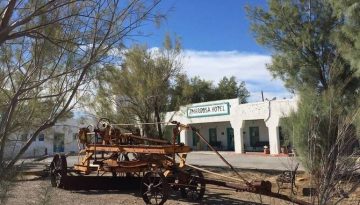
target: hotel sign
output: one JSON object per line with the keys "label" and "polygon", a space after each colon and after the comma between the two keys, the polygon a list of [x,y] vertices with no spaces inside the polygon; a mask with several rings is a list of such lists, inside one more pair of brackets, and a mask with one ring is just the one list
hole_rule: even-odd
{"label": "hotel sign", "polygon": [[204,105],[199,106],[189,107],[187,109],[187,116],[188,118],[201,117],[214,116],[223,115],[227,115],[230,113],[229,104],[230,103],[222,103],[218,104]]}

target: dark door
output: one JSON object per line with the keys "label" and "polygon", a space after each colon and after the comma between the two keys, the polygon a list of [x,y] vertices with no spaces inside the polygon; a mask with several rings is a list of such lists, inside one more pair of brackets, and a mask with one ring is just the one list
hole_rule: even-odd
{"label": "dark door", "polygon": [[234,132],[233,128],[227,128],[227,149],[230,151],[234,151]]}
{"label": "dark door", "polygon": [[211,145],[215,145],[217,141],[217,129],[215,128],[209,128],[209,142]]}
{"label": "dark door", "polygon": [[64,152],[64,134],[62,133],[55,133],[54,137],[53,150],[54,153]]}
{"label": "dark door", "polygon": [[195,131],[192,132],[193,146],[196,147],[197,147],[198,141],[199,143],[199,138],[196,133]]}
{"label": "dark door", "polygon": [[250,144],[252,147],[256,146],[256,145],[259,141],[259,127],[249,127],[250,139]]}

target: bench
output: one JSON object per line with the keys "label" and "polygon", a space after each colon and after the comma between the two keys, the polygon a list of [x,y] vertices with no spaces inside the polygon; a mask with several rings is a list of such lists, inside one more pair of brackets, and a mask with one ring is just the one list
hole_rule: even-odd
{"label": "bench", "polygon": [[278,194],[280,191],[280,189],[284,189],[283,185],[285,184],[283,183],[291,184],[291,191],[295,196],[294,187],[297,188],[296,183],[295,185],[296,180],[296,176],[299,165],[299,163],[297,163],[293,170],[287,171],[285,171],[277,177],[276,181],[278,186]]}

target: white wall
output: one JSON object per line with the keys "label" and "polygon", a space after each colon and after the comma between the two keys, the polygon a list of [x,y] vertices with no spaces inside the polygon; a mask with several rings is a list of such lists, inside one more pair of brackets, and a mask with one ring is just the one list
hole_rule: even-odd
{"label": "white wall", "polygon": [[[205,137],[206,140],[209,141],[209,129],[212,128],[216,128],[217,134],[217,141],[221,141],[221,144],[224,150],[226,150],[228,145],[227,140],[227,128],[230,128],[231,126],[230,122],[219,122],[217,123],[211,123],[191,124],[191,126],[193,126],[197,128],[202,136]],[[188,131],[186,137],[187,135],[188,142],[187,140],[187,144],[195,149],[197,148],[193,146],[193,142],[192,131]],[[203,150],[206,150],[206,146],[204,144],[203,146]]]}
{"label": "white wall", "polygon": [[243,131],[245,131],[245,134],[243,134],[244,143],[246,146],[250,146],[250,127],[259,127],[259,140],[262,141],[269,141],[269,133],[265,123],[264,120],[245,120],[244,123],[243,127]]}
{"label": "white wall", "polygon": [[[193,124],[197,125],[208,126],[203,124],[220,123],[230,123],[234,130],[235,152],[242,153],[244,152],[244,143],[249,143],[248,134],[249,131],[248,126],[248,122],[254,122],[251,120],[257,120],[253,123],[259,123],[260,133],[260,141],[269,141],[271,154],[279,154],[280,150],[280,145],[278,133],[279,119],[288,116],[291,111],[296,111],[297,107],[297,99],[273,100],[269,101],[243,104],[239,104],[238,99],[226,99],[228,100],[223,100],[200,103],[185,105],[187,106],[180,107],[179,111],[166,113],[165,121],[178,121],[184,124]],[[230,108],[230,112],[228,115],[214,116],[208,116],[192,118],[187,118],[187,108],[190,107],[216,104],[218,103],[229,103]],[[208,135],[208,130],[204,129],[205,130],[200,130],[203,135]],[[266,140],[266,131],[268,134],[268,140]],[[224,134],[226,142],[226,129]],[[185,134],[183,134],[183,138],[185,141]],[[247,133],[243,136],[244,131]]]}
{"label": "white wall", "polygon": [[[77,139],[74,139],[74,134],[78,133],[79,127],[86,127],[91,124],[95,125],[94,119],[89,119],[77,118],[75,119],[73,118],[58,122],[55,126],[44,131],[43,133],[45,137],[44,141],[39,141],[39,136],[37,136],[35,142],[34,140],[30,146],[24,154],[23,157],[28,157],[41,156],[45,154],[45,149],[47,149],[47,154],[51,155],[54,154],[54,137],[55,133],[64,133],[64,153],[73,152],[78,152]],[[21,134],[28,133],[27,139],[30,139],[30,135],[33,131],[23,131],[25,132],[14,133],[11,137],[11,142],[7,143],[7,147],[5,153],[5,158],[10,158],[16,154],[26,142],[21,141]]]}

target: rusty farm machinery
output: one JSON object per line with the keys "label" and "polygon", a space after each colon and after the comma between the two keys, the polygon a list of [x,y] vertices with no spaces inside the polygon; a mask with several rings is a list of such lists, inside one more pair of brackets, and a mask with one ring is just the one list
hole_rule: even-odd
{"label": "rusty farm machinery", "polygon": [[[118,180],[117,185],[121,184],[125,184],[127,188],[140,186],[142,198],[146,204],[164,204],[170,195],[172,190],[179,191],[182,197],[192,201],[200,201],[204,196],[206,185],[211,184],[216,186],[229,188],[239,191],[254,193],[273,197],[292,202],[296,204],[306,205],[309,203],[282,194],[276,193],[271,191],[272,184],[268,181],[249,181],[246,179],[211,146],[195,127],[189,125],[185,125],[175,121],[170,123],[173,125],[171,141],[148,138],[141,137],[138,132],[131,132],[127,133],[123,132],[118,128],[111,124],[109,120],[103,118],[98,121],[97,127],[92,130],[89,127],[85,128],[80,128],[78,135],[79,149],[79,161],[72,167],[67,167],[67,159],[65,155],[56,154],[53,159],[50,165],[50,176],[52,186],[61,188],[70,189],[76,185],[84,184],[79,189],[88,189],[87,185],[93,185],[106,184],[106,190],[115,188],[106,183]],[[189,129],[196,133],[199,138],[213,151],[217,154],[220,159],[235,173],[237,177],[232,177],[209,171],[186,163],[186,159],[187,153],[191,152],[191,148],[181,143],[176,143],[176,138],[184,129]],[[225,180],[216,180],[204,177],[203,172],[219,176],[223,179],[230,179],[231,183]],[[109,174],[111,177],[104,177]]]}

